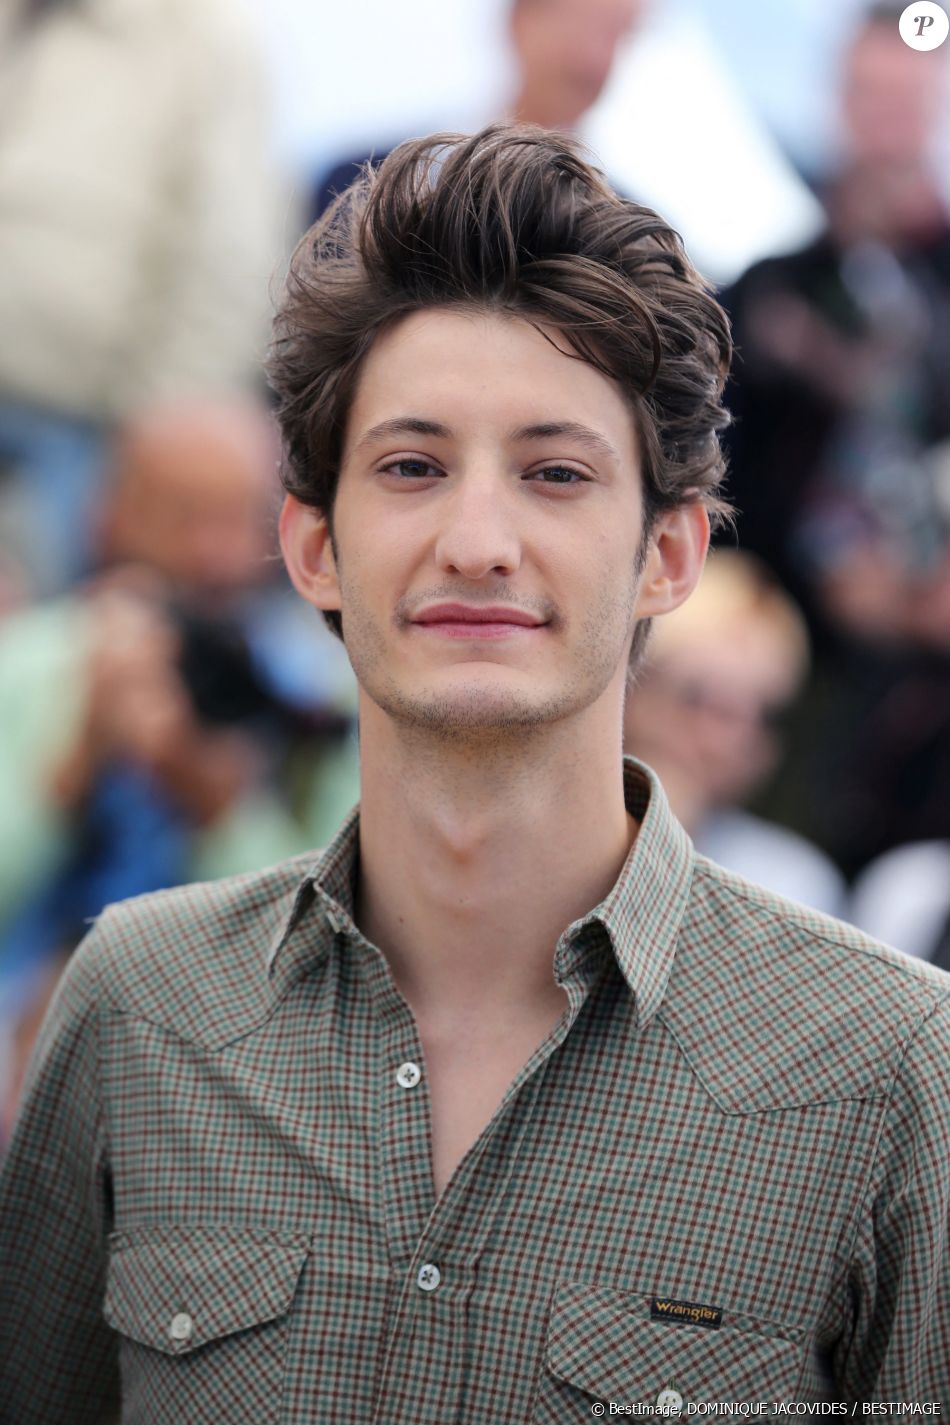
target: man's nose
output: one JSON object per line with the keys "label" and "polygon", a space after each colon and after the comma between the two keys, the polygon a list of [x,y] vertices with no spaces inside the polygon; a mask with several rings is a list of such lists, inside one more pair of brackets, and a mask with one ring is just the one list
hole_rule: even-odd
{"label": "man's nose", "polygon": [[440,570],[472,579],[480,579],[490,575],[508,577],[516,571],[521,562],[521,545],[510,495],[501,480],[490,475],[477,475],[462,479],[444,502],[441,511],[442,524],[437,538],[435,554]]}

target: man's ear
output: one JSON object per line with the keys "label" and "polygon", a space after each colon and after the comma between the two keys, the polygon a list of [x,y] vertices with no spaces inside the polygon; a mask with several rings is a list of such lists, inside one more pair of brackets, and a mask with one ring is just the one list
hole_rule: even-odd
{"label": "man's ear", "polygon": [[635,611],[638,618],[647,618],[670,612],[686,600],[693,591],[702,573],[710,539],[710,527],[708,513],[700,503],[683,505],[659,515],[651,533]]}
{"label": "man's ear", "polygon": [[290,494],[284,500],[279,522],[280,542],[286,567],[294,586],[304,599],[320,610],[339,611],[341,607],[337,568],[328,525],[323,513],[304,504]]}

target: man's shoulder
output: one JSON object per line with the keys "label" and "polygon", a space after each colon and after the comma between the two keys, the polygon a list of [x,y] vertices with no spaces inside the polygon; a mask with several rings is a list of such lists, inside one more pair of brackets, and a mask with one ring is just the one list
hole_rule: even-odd
{"label": "man's shoulder", "polygon": [[850,925],[773,893],[697,856],[693,892],[683,925],[668,993],[660,1013],[717,1102],[727,1111],[756,1112],[889,1094],[909,1046],[926,1020],[942,1005],[950,1005],[950,975],[868,937]]}
{"label": "man's shoulder", "polygon": [[273,1011],[275,993],[267,976],[268,954],[293,908],[299,890],[319,853],[311,851],[262,870],[155,892],[110,905],[100,915],[78,955],[94,962],[100,1009],[136,1016],[211,1046],[226,1042]]}

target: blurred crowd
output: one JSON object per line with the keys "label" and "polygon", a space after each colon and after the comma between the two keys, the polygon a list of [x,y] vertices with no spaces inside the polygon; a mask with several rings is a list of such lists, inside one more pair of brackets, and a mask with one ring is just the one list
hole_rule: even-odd
{"label": "blurred crowd", "polygon": [[[273,287],[292,243],[368,158],[379,159],[399,134],[307,175],[283,173],[275,155],[268,77],[249,14],[228,0],[13,0],[0,18],[0,1142],[12,1119],[25,1058],[60,969],[104,903],[184,881],[252,869],[326,842],[358,794],[354,688],[341,646],[291,592],[276,554],[279,446],[260,373]],[[901,5],[870,5],[858,14],[840,75],[838,142],[823,171],[806,175],[826,214],[823,232],[803,248],[766,257],[719,293],[733,320],[737,355],[728,395],[730,495],[736,509],[692,601],[660,622],[628,703],[625,743],[659,771],[674,808],[704,855],[950,969],[950,225],[933,140],[948,91],[944,52],[916,53],[898,35]],[[513,84],[506,115],[571,131],[581,124],[655,0],[511,0],[506,33]]]}

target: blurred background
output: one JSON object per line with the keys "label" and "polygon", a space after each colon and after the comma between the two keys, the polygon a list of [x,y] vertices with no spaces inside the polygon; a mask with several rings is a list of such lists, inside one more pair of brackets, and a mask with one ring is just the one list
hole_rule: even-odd
{"label": "blurred background", "polygon": [[732,315],[738,351],[727,398],[735,419],[727,438],[735,527],[721,535],[695,599],[660,624],[627,711],[626,747],[655,766],[700,852],[950,969],[950,45],[921,54],[899,38],[900,5],[835,0],[406,0],[397,8],[374,0],[326,14],[305,0],[8,0],[0,17],[0,1150],[13,1118],[25,1061],[58,973],[104,903],[183,881],[252,869],[326,842],[358,795],[353,682],[342,648],[290,591],[275,552],[279,449],[260,372],[274,295],[294,243],[363,162],[408,137],[512,116],[580,134],[621,194],[659,209],[676,227]]}

